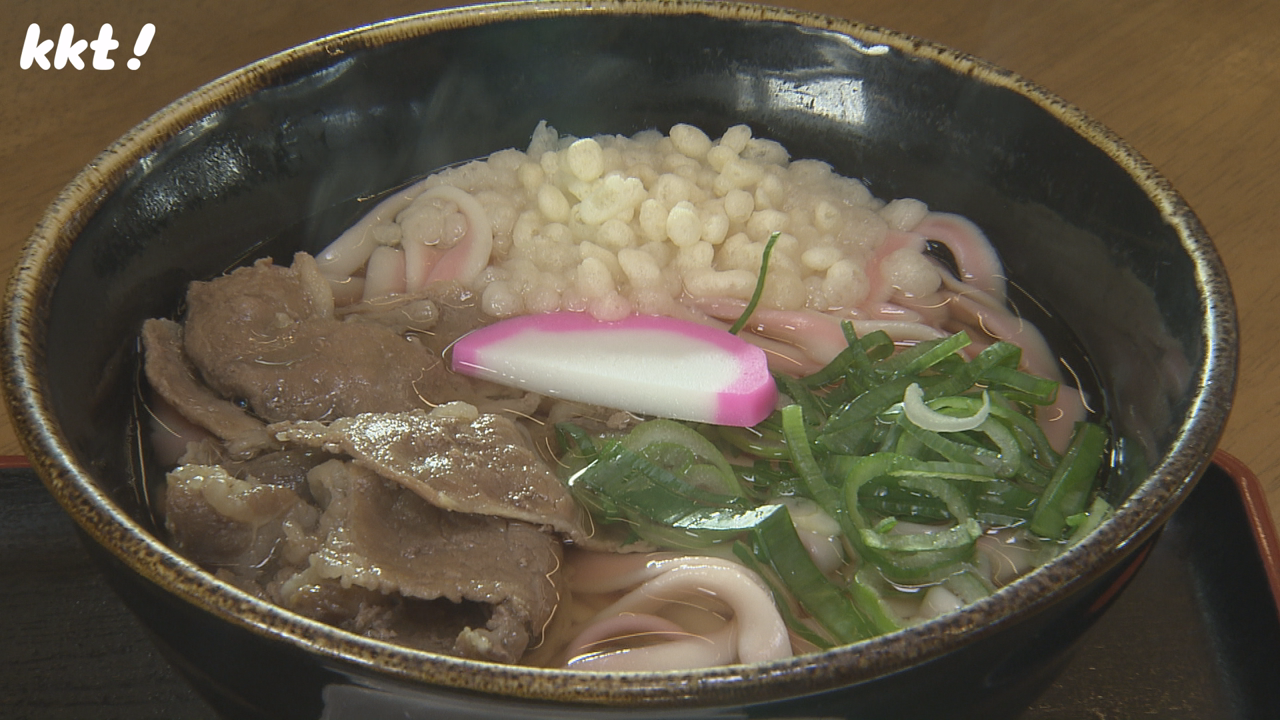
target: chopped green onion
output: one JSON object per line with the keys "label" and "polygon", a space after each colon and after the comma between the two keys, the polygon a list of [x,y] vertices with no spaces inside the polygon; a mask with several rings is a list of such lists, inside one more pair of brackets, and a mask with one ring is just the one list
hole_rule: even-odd
{"label": "chopped green onion", "polygon": [[932,477],[983,482],[991,481],[996,479],[987,466],[981,464],[959,463],[944,461],[925,461],[909,458],[902,462],[901,466],[889,471],[889,476],[904,477],[916,476],[921,477]]}
{"label": "chopped green onion", "polygon": [[895,378],[918,374],[937,364],[970,344],[970,339],[966,333],[962,331],[950,336],[919,343],[877,364],[876,372],[882,375]]}
{"label": "chopped green onion", "polygon": [[820,400],[812,391],[799,381],[784,374],[775,374],[774,377],[780,392],[805,410],[806,420],[811,425],[821,425],[827,415]]}
{"label": "chopped green onion", "polygon": [[799,604],[842,644],[852,643],[875,634],[869,623],[849,596],[844,593],[817,568],[797,534],[789,514],[784,507],[782,511],[769,516],[750,532],[752,551],[773,569],[791,591]]}
{"label": "chopped green onion", "polygon": [[885,518],[874,527],[875,532],[883,534],[891,531],[899,523],[896,517],[889,516]]}
{"label": "chopped green onion", "polygon": [[808,440],[802,408],[796,404],[782,409],[783,432],[793,465],[808,492],[810,497],[833,514],[840,514],[838,510],[840,506],[839,498],[834,488],[828,483],[822,470],[812,453],[812,449]]}
{"label": "chopped green onion", "polygon": [[956,366],[943,381],[932,387],[925,395],[928,400],[948,396],[959,396],[973,386],[986,383],[986,374],[992,367],[1017,367],[1021,357],[1021,348],[1008,342],[999,341],[982,350],[972,361]]}
{"label": "chopped green onion", "polygon": [[1008,394],[1026,402],[1038,405],[1051,405],[1056,399],[1059,383],[1010,368],[997,366],[992,368],[982,375],[993,386],[1005,389]]}
{"label": "chopped green onion", "polygon": [[[967,603],[989,595],[995,588],[974,571],[973,559],[982,528],[1023,526],[1044,537],[1046,554],[1089,533],[1111,513],[1110,504],[1095,495],[1095,479],[1105,459],[1109,435],[1102,425],[1080,423],[1065,455],[1055,452],[1035,418],[1036,408],[1057,396],[1057,383],[1018,370],[1022,350],[1007,342],[995,342],[967,361],[959,352],[971,342],[964,332],[898,350],[884,332],[857,337],[850,322],[841,324],[848,345],[819,371],[805,378],[777,375],[780,392],[792,402],[753,428],[695,427],[669,420],[644,422],[620,437],[594,437],[571,425],[556,426],[570,488],[601,524],[617,523],[634,537],[666,549],[726,547],[766,580],[791,632],[820,648],[898,629],[913,622],[897,610],[906,594],[894,585],[941,584]],[[834,519],[858,569],[841,582],[819,570],[800,539],[783,502],[793,496],[810,498]],[[743,327],[758,303],[768,259],[767,248],[755,295],[735,328]]]}
{"label": "chopped green onion", "polygon": [[1087,512],[1072,517],[1083,516],[1081,521],[1076,525],[1067,541],[1068,545],[1076,544],[1095,529],[1112,514],[1113,508],[1103,497],[1097,496]]}
{"label": "chopped green onion", "polygon": [[755,555],[748,545],[740,541],[734,544],[732,548],[734,554],[743,565],[757,574],[765,582],[774,598],[777,607],[789,631],[821,650],[825,650],[835,646],[831,638],[820,634],[799,619],[792,608],[792,597],[788,588],[781,584],[781,579]]}
{"label": "chopped green onion", "polygon": [[719,449],[712,442],[692,428],[679,422],[667,419],[655,419],[638,425],[620,442],[627,448],[634,451],[642,451],[646,448],[662,446],[673,446],[686,449],[692,457],[714,467],[720,474],[720,487],[714,489],[733,495],[742,495],[742,489],[737,483],[735,474]]}
{"label": "chopped green onion", "polygon": [[[823,368],[810,375],[800,378],[800,382],[809,387],[818,387],[835,382],[851,371],[863,373],[871,372],[873,358],[871,352],[879,356],[878,349],[887,346],[891,352],[893,346],[892,341],[884,331],[876,331],[860,339],[855,337],[849,342],[848,346],[839,353]],[[847,339],[852,332],[852,322],[842,320],[842,329]]]}
{"label": "chopped green onion", "polygon": [[598,453],[594,441],[588,433],[580,427],[571,423],[557,423],[554,427],[557,439],[563,453],[572,453],[576,458],[588,459],[592,458]]}
{"label": "chopped green onion", "polygon": [[969,416],[953,416],[933,409],[923,401],[923,392],[918,383],[911,383],[906,389],[903,399],[903,409],[907,418],[921,428],[936,432],[960,432],[974,429],[983,424],[990,412],[990,398],[984,390],[982,406]]}
{"label": "chopped green onion", "polygon": [[1060,538],[1067,527],[1066,517],[1084,510],[1102,462],[1108,438],[1105,429],[1094,423],[1082,422],[1077,424],[1070,444],[1061,462],[1046,488],[1029,526],[1032,531],[1044,537],[1055,539]]}
{"label": "chopped green onion", "polygon": [[927,493],[941,499],[957,522],[952,526],[932,532],[900,534],[888,534],[875,528],[865,528],[860,531],[865,546],[878,550],[909,553],[915,552],[952,549],[971,546],[981,534],[981,529],[973,518],[967,502],[962,495],[942,479],[924,476],[911,476],[900,479],[901,486]]}
{"label": "chopped green onion", "polygon": [[995,589],[990,582],[973,570],[967,568],[950,576],[943,581],[942,585],[958,597],[966,604],[972,604],[990,595]]}
{"label": "chopped green onion", "polygon": [[979,462],[989,462],[999,477],[1010,477],[1017,471],[1022,462],[1022,454],[1021,449],[1013,435],[1002,423],[989,417],[976,429],[981,433],[985,434],[997,448],[996,458],[986,461],[979,457]]}
{"label": "chopped green onion", "polygon": [[886,382],[863,393],[855,399],[835,412],[824,426],[821,434],[825,435],[840,431],[857,423],[864,422],[872,419],[900,401],[907,387],[915,381],[912,377],[903,377]]}
{"label": "chopped green onion", "polygon": [[900,629],[908,624],[892,607],[884,597],[890,591],[886,586],[887,584],[872,566],[864,566],[855,573],[850,589],[855,601],[879,634],[885,634]]}
{"label": "chopped green onion", "polygon": [[781,440],[781,436],[771,431],[754,428],[743,428],[727,426],[717,426],[714,430],[716,434],[733,448],[744,454],[763,459],[775,460],[790,458],[786,448]]}
{"label": "chopped green onion", "polygon": [[984,447],[946,438],[938,433],[921,428],[900,415],[897,424],[907,433],[922,443],[925,447],[949,461],[964,464],[980,464],[988,466],[999,475],[998,469],[1005,466],[997,452]]}
{"label": "chopped green onion", "polygon": [[774,246],[782,233],[774,231],[770,236],[766,243],[762,256],[761,265],[754,291],[744,311],[730,328],[728,332],[735,335],[741,331],[755,311],[764,290],[768,265]]}

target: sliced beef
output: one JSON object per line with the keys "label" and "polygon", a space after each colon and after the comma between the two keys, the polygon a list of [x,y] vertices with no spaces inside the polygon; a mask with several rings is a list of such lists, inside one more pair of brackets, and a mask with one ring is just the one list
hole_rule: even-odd
{"label": "sliced beef", "polygon": [[176,547],[186,556],[203,565],[228,570],[244,581],[257,580],[257,571],[282,563],[296,562],[310,554],[305,544],[291,548],[284,547],[298,538],[287,538],[289,524],[296,530],[314,526],[320,513],[289,488],[236,478],[219,466],[184,465],[168,473],[164,500],[165,525]]}
{"label": "sliced beef", "polygon": [[[456,656],[463,655],[458,642],[459,636],[486,627],[493,610],[487,603],[468,601],[455,603],[444,598],[425,600],[394,594],[389,595],[355,585],[344,587],[339,580],[322,580],[299,587],[288,599],[288,605],[278,599],[274,601],[300,614],[360,635],[421,650]],[[496,659],[479,653],[465,655],[477,659]]]}
{"label": "sliced beef", "polygon": [[440,315],[438,306],[432,299],[403,295],[397,295],[373,301],[363,301],[338,309],[339,318],[347,322],[365,322],[381,324],[400,334],[416,333],[421,336],[430,336],[435,334],[433,330],[437,323]]}
{"label": "sliced beef", "polygon": [[477,405],[519,415],[535,412],[542,398],[450,373],[441,360],[449,343],[483,322],[473,295],[456,284],[434,284],[420,297],[338,308],[313,259],[300,253],[289,268],[264,260],[188,290],[185,324],[150,320],[144,330],[147,377],[161,403],[204,430],[173,454],[183,464],[169,474],[161,502],[171,540],[180,551],[227,581],[269,602],[362,635],[421,649],[498,662],[517,662],[550,621],[560,600],[556,586],[564,536],[589,547],[602,547],[582,530],[584,515],[559,480],[533,450],[527,430],[501,415],[479,413]]}
{"label": "sliced beef", "polygon": [[307,502],[289,486],[264,483],[253,477],[235,478],[219,466],[186,465],[169,472],[165,500],[166,524],[178,549],[231,583],[263,599],[349,631],[421,649],[498,662],[516,662],[554,614],[560,599],[555,583],[562,558],[561,542],[526,522],[439,510],[402,486],[351,463],[330,460],[310,468],[307,482],[318,505]]}
{"label": "sliced beef", "polygon": [[412,490],[433,505],[446,510],[508,518],[551,527],[580,541],[585,540],[579,508],[564,485],[528,446],[525,437],[512,421],[499,415],[479,414],[460,403],[429,413],[364,414],[324,424],[317,422],[276,423],[268,431],[280,442],[312,447],[353,458],[361,465]]}
{"label": "sliced beef", "polygon": [[245,461],[225,462],[225,466],[238,477],[251,477],[262,483],[289,488],[305,498],[310,498],[308,475],[313,468],[331,458],[330,454],[305,448],[287,448],[265,453]]}
{"label": "sliced beef", "polygon": [[365,412],[401,412],[471,395],[470,382],[445,368],[438,353],[430,350],[417,334],[404,334],[387,325],[374,322],[343,322],[336,319],[326,285],[314,282],[314,259],[300,254],[289,269],[264,260],[211,281],[193,283],[188,291],[184,350],[207,384],[220,396],[243,401],[261,418],[271,422],[293,419],[330,419]]}
{"label": "sliced beef", "polygon": [[428,347],[437,354],[443,354],[446,348],[464,334],[494,321],[492,317],[485,315],[480,307],[479,299],[475,294],[453,281],[431,283],[423,291],[426,297],[436,305],[439,311],[438,321],[424,339]]}
{"label": "sliced beef", "polygon": [[333,458],[328,453],[310,448],[291,447],[266,451],[247,459],[231,457],[220,443],[206,442],[188,444],[187,450],[179,459],[177,465],[218,465],[235,478],[291,489],[305,500],[312,501],[307,475],[316,466]]}
{"label": "sliced beef", "polygon": [[[152,319],[144,323],[142,333],[145,357],[144,368],[149,384],[162,401],[188,421],[222,440],[231,454],[238,456],[248,455],[269,445],[269,440],[264,423],[248,414],[240,407],[216,394],[201,381],[183,353],[182,346],[183,331],[180,325],[170,320]],[[164,427],[171,428],[177,423],[168,423]]]}
{"label": "sliced beef", "polygon": [[336,309],[338,317],[346,321],[372,322],[384,325],[402,334],[413,333],[435,354],[443,355],[446,348],[464,334],[495,321],[481,310],[478,296],[455,281],[438,281],[427,285],[420,294],[391,296],[369,301],[362,301]]}
{"label": "sliced beef", "polygon": [[[334,461],[318,467],[311,475],[319,495],[325,495],[326,508],[319,525],[324,539],[306,571],[282,586],[282,604],[302,611],[314,605],[317,594],[332,593],[331,583],[419,601],[448,601],[432,607],[451,610],[439,619],[452,633],[450,653],[458,656],[515,663],[549,620],[560,599],[553,581],[563,558],[559,541],[532,525],[514,520],[442,511],[403,487],[355,465]],[[394,631],[397,642],[407,642],[406,636],[421,635],[419,642],[441,634],[423,628],[407,629],[406,622],[421,605],[401,604],[396,607],[379,606],[378,612],[364,612],[362,633]],[[483,616],[483,625],[473,622]]]}

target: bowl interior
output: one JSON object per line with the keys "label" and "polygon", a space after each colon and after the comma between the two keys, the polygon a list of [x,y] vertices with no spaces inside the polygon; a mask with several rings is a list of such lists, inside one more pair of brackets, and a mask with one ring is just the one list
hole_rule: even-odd
{"label": "bowl interior", "polygon": [[329,38],[273,58],[186,97],[121,142],[71,188],[56,210],[67,222],[36,233],[61,248],[32,280],[36,299],[18,309],[33,324],[36,359],[21,360],[39,377],[40,417],[25,424],[54,428],[51,440],[32,439],[34,452],[81,473],[144,529],[151,521],[134,490],[133,436],[137,373],[137,334],[144,318],[173,315],[187,284],[266,254],[286,262],[295,250],[317,251],[369,207],[367,198],[445,165],[525,144],[539,120],[571,135],[628,134],[687,121],[714,136],[740,122],[789,148],[793,158],[820,158],[841,174],[864,179],[877,197],[920,197],[936,210],[964,214],[986,230],[1004,260],[1011,280],[1030,296],[1021,309],[1059,329],[1065,352],[1089,357],[1099,394],[1124,442],[1126,468],[1107,491],[1121,500],[1143,481],[1160,488],[1111,540],[1152,530],[1207,462],[1229,404],[1234,342],[1229,293],[1208,239],[1171,189],[1121,142],[1051,95],[985,64],[893,33],[757,7],[673,3],[595,4],[595,10],[549,2],[541,12],[516,7],[430,15]]}

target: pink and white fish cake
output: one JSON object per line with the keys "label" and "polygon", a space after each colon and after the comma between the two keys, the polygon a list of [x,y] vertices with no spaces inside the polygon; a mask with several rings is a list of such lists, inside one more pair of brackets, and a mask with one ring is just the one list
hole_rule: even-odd
{"label": "pink and white fish cake", "polygon": [[457,372],[555,397],[666,418],[744,427],[759,423],[775,409],[778,393],[763,350],[728,332],[688,321],[665,317],[634,315],[618,321],[600,321],[585,313],[557,312],[510,318],[471,332],[453,344],[451,366]]}

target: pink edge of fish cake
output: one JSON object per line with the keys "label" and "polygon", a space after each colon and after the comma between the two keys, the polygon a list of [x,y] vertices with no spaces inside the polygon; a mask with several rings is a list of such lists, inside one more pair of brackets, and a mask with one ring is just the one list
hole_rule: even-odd
{"label": "pink edge of fish cake", "polygon": [[[506,319],[474,331],[459,339],[451,348],[453,371],[550,395],[640,413],[676,419],[736,426],[751,426],[765,419],[776,408],[777,390],[767,366],[767,358],[761,349],[723,330],[669,317],[635,315],[613,322],[598,321],[586,313],[558,312]],[[577,369],[579,382],[564,382],[548,388],[548,373],[572,378],[574,364],[591,366]],[[618,374],[620,360],[629,362],[631,373]],[[589,353],[595,353],[597,362],[588,362]],[[561,367],[547,369],[561,360]]]}

